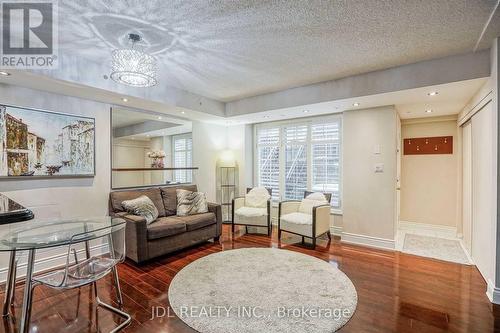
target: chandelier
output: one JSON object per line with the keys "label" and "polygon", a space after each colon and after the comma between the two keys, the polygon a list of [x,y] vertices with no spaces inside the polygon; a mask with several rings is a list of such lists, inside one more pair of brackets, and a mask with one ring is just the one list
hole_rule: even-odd
{"label": "chandelier", "polygon": [[131,48],[127,49],[117,49],[112,52],[112,70],[110,77],[116,82],[135,87],[149,87],[157,84],[156,74],[157,75],[156,59],[152,56],[144,52],[134,48],[135,44],[142,39],[140,35],[130,33],[128,37],[132,44]]}

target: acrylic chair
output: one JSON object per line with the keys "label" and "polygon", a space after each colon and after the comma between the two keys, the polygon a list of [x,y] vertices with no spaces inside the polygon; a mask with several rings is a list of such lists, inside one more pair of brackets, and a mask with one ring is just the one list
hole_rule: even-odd
{"label": "acrylic chair", "polygon": [[[130,315],[100,300],[98,293],[96,282],[110,273],[112,273],[115,285],[117,296],[117,303],[122,306],[123,302],[117,269],[117,265],[125,260],[125,224],[116,225],[100,230],[74,235],[71,239],[68,249],[66,263],[64,269],[57,270],[33,277],[34,287],[38,285],[42,285],[61,290],[73,289],[92,284],[97,305],[117,314],[126,320],[110,332],[112,333],[117,332],[128,325],[131,321]],[[101,255],[90,256],[89,238],[94,242],[100,240],[108,246],[109,252]],[[85,246],[85,259],[80,259],[77,253],[82,252],[81,247],[82,242]]]}

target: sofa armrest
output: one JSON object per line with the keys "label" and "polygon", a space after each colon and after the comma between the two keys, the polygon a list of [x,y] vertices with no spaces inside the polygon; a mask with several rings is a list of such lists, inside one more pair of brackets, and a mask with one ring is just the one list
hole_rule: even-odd
{"label": "sofa armrest", "polygon": [[329,204],[327,204],[314,207],[312,212],[313,216],[313,230],[315,230],[314,236],[319,236],[329,231],[330,227],[330,213],[331,207]]}
{"label": "sofa armrest", "polygon": [[126,240],[126,253],[127,257],[133,260],[138,263],[149,259],[148,254],[147,226],[146,218],[139,216],[126,213],[127,214],[118,216],[126,221],[126,228],[125,232]]}
{"label": "sofa armrest", "polygon": [[216,217],[217,231],[217,236],[215,237],[219,237],[222,233],[222,210],[221,205],[213,203],[208,203],[208,211],[214,213]]}

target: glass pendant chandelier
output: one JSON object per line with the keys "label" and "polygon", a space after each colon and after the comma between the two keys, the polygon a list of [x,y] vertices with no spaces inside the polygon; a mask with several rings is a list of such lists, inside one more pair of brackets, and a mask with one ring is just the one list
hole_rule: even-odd
{"label": "glass pendant chandelier", "polygon": [[149,87],[157,84],[157,78],[156,80],[157,70],[156,59],[152,56],[144,52],[134,48],[135,44],[141,40],[141,36],[136,34],[129,34],[129,40],[131,41],[132,45],[130,49],[117,49],[112,52],[112,70],[110,77],[116,82],[135,87]]}

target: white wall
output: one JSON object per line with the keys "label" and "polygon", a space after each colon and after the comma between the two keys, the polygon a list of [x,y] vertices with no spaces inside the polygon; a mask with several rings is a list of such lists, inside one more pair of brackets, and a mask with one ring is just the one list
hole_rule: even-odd
{"label": "white wall", "polygon": [[[395,219],[396,203],[396,179],[397,115],[394,106],[343,112],[343,215],[342,219],[343,229],[342,239],[345,241],[362,243],[387,248],[394,248],[394,242],[396,223]],[[383,164],[384,169],[383,173],[375,173],[374,169],[376,164]],[[379,154],[374,152],[380,150]]]}
{"label": "white wall", "polygon": [[[1,103],[48,110],[91,117],[95,117],[96,133],[96,176],[91,178],[46,179],[36,180],[0,180],[0,191],[25,206],[33,210],[37,217],[67,217],[90,216],[103,216],[108,214],[108,197],[110,189],[110,105],[82,99],[53,94],[4,84],[0,84],[0,99]],[[7,266],[7,255],[3,253],[0,256],[0,280],[4,280]],[[45,254],[41,254],[37,258],[38,262]]]}
{"label": "white wall", "polygon": [[427,155],[402,155],[401,194],[401,203],[400,220],[408,222],[457,227],[457,214],[458,166],[460,155],[456,120],[448,118],[429,118],[404,121],[402,127],[402,139],[409,138],[444,136],[453,136],[453,154]]}

